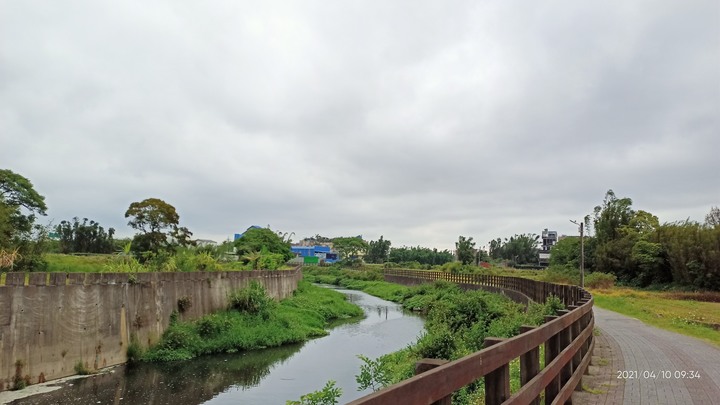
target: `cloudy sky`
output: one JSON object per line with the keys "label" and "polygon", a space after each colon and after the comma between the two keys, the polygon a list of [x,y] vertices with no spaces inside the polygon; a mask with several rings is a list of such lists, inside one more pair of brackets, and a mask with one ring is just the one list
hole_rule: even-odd
{"label": "cloudy sky", "polygon": [[49,205],[47,222],[86,216],[130,236],[124,213],[131,202],[157,196],[175,206],[184,224],[198,237],[222,240],[254,224],[304,235],[384,237],[399,245],[452,248],[459,235],[472,236],[482,247],[492,238],[552,229],[571,235],[578,230],[567,220],[580,219],[600,203],[609,188],[665,221],[700,219],[720,201],[720,2],[708,1],[331,1],[20,1],[0,0],[0,166],[28,177]]}

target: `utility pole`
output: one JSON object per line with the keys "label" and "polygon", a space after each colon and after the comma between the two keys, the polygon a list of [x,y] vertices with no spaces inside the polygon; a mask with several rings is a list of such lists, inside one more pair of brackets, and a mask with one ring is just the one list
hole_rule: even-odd
{"label": "utility pole", "polygon": [[577,221],[571,220],[569,221],[579,226],[579,229],[581,241],[581,247],[580,268],[580,287],[584,289],[584,223],[582,222],[578,223]]}

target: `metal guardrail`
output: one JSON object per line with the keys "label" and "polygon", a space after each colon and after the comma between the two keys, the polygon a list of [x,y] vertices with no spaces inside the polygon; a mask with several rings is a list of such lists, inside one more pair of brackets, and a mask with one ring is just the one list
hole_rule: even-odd
{"label": "metal guardrail", "polygon": [[[388,281],[411,283],[426,281],[444,280],[459,284],[490,287],[518,292],[537,302],[543,302],[552,295],[558,296],[565,304],[568,309],[560,312],[558,316],[547,316],[544,324],[538,327],[522,326],[520,335],[507,339],[485,338],[485,349],[451,362],[434,359],[424,359],[416,365],[416,376],[351,402],[350,405],[391,404],[450,404],[452,393],[483,377],[485,382],[485,401],[486,405],[507,404],[540,404],[540,396],[544,392],[545,404],[560,404],[570,400],[574,390],[580,389],[582,376],[588,367],[594,344],[592,331],[594,327],[592,295],[577,286],[560,285],[521,278],[411,270],[385,270],[385,276]],[[510,362],[520,358],[521,387],[514,394],[510,394]],[[545,367],[540,369],[540,345],[545,347]]]}

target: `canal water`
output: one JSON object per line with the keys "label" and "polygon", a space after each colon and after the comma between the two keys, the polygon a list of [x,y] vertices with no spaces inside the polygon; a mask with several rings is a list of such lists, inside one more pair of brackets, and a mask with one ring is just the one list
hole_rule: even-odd
{"label": "canal water", "polygon": [[284,404],[288,400],[299,400],[301,395],[320,389],[330,380],[334,380],[343,393],[339,403],[345,403],[372,391],[358,392],[355,378],[362,363],[356,356],[360,354],[372,358],[398,350],[416,341],[423,329],[423,319],[402,309],[399,305],[357,291],[337,289],[365,311],[366,318],[337,324],[329,331],[329,335],[305,343],[242,353],[208,356],[188,361],[115,367],[108,372],[90,377],[63,382],[58,390],[17,400],[10,404],[96,404],[131,405],[142,404],[165,405]]}

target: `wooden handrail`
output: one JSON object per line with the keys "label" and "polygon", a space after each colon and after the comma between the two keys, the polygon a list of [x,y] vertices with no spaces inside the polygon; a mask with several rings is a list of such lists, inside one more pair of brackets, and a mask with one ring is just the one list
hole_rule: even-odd
{"label": "wooden handrail", "polygon": [[[385,271],[386,279],[408,278],[407,283],[417,279],[426,281],[445,280],[460,284],[485,286],[518,292],[535,301],[544,302],[550,295],[557,295],[565,304],[569,310],[536,328],[524,328],[524,332],[514,337],[500,341],[490,337],[486,342],[489,347],[454,361],[446,363],[379,391],[350,402],[351,405],[390,404],[430,404],[447,398],[454,392],[480,378],[486,378],[486,405],[507,404],[526,404],[535,403],[544,389],[546,393],[546,403],[563,403],[571,397],[588,365],[594,343],[592,334],[594,323],[592,308],[593,300],[590,294],[576,286],[566,286],[512,277],[449,274],[441,272],[390,269]],[[546,345],[546,356],[551,355],[544,368],[537,373],[514,394],[508,397],[507,381],[496,371],[506,369],[512,361],[537,350],[540,345]],[[521,367],[537,367],[525,361],[521,361]],[[521,374],[530,375],[534,370],[521,370]],[[546,389],[552,385],[557,389]],[[502,388],[495,384],[503,384]]]}

